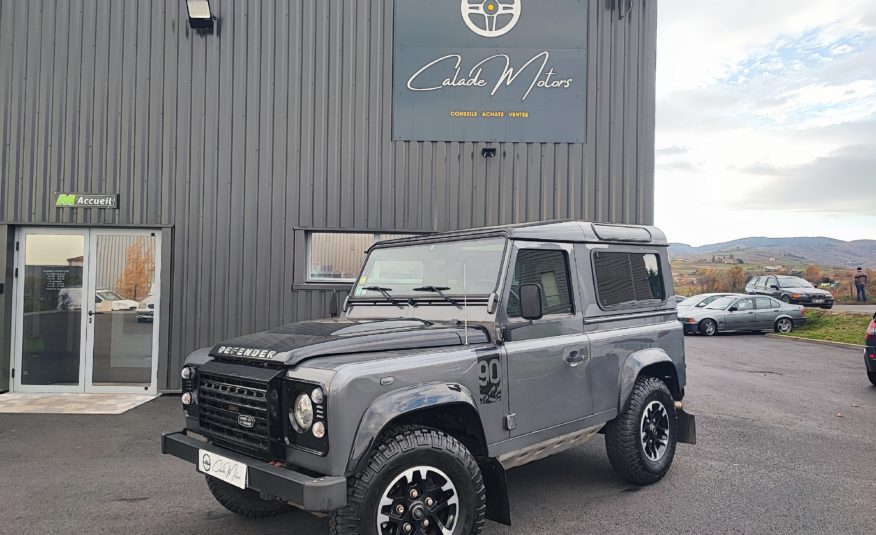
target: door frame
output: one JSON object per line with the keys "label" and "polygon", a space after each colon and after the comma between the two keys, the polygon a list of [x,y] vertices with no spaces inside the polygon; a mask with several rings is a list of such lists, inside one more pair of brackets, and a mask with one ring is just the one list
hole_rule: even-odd
{"label": "door frame", "polygon": [[[33,393],[120,393],[157,394],[160,332],[160,315],[162,310],[161,271],[162,234],[160,230],[139,228],[61,227],[49,226],[24,226],[15,229],[15,240],[22,245],[16,250],[13,265],[20,275],[13,280],[13,288],[11,322],[12,334],[11,338],[10,387],[12,392]],[[87,321],[89,311],[94,312],[95,305],[93,297],[95,291],[96,273],[91,264],[96,245],[96,238],[100,235],[140,235],[156,238],[154,257],[155,272],[154,284],[159,288],[152,325],[152,348],[150,382],[149,387],[137,386],[93,386],[91,376],[93,369],[93,323],[91,330]],[[22,385],[22,369],[23,323],[26,240],[26,235],[71,235],[84,237],[83,264],[83,302],[81,311],[79,373],[78,385],[73,386],[45,385]]]}

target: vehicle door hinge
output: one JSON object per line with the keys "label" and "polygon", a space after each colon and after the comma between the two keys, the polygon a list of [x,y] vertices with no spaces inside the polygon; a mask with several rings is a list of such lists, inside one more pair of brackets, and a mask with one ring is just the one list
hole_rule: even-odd
{"label": "vehicle door hinge", "polygon": [[11,374],[13,380],[15,377],[15,370],[14,367],[11,371]]}
{"label": "vehicle door hinge", "polygon": [[516,417],[516,413],[505,415],[504,420],[504,425],[506,430],[512,430],[516,429],[517,425]]}
{"label": "vehicle door hinge", "polygon": [[15,251],[19,251],[20,243],[21,242],[16,241],[15,244]]}
{"label": "vehicle door hinge", "polygon": [[16,267],[14,270],[14,278],[18,278],[19,269]]}

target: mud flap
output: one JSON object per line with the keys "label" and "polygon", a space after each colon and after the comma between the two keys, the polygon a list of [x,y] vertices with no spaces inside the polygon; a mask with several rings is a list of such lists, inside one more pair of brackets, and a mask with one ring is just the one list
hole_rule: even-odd
{"label": "mud flap", "polygon": [[696,429],[695,416],[688,414],[682,409],[677,409],[678,433],[678,443],[696,444]]}
{"label": "mud flap", "polygon": [[502,465],[495,459],[482,458],[478,460],[486,488],[486,518],[495,522],[510,526],[511,525],[510,506],[507,488],[506,472]]}

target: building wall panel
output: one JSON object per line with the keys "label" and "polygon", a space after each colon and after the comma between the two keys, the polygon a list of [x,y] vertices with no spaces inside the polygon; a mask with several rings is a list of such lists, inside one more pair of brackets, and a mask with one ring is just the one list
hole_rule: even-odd
{"label": "building wall panel", "polygon": [[[642,0],[622,19],[613,0],[590,0],[588,24],[587,142],[576,144],[416,142],[391,142],[392,0],[214,1],[219,20],[216,34],[202,37],[188,29],[184,2],[173,0],[0,0],[0,224],[141,226],[171,228],[172,274],[164,289],[172,295],[166,357],[162,360],[161,389],[178,388],[177,370],[186,352],[227,336],[325,314],[333,292],[330,288],[310,289],[299,280],[306,258],[301,229],[434,231],[553,218],[572,218],[635,223],[652,223],[656,0]],[[119,210],[68,210],[50,206],[54,191],[120,192]],[[498,148],[497,158],[486,160],[480,155],[486,145]]]}

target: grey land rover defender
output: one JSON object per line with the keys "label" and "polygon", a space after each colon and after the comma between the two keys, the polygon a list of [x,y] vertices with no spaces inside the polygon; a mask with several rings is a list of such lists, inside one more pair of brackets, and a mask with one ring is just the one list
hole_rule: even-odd
{"label": "grey land rover defender", "polygon": [[162,435],[162,451],[196,464],[219,503],[236,513],[254,518],[283,512],[293,506],[312,512],[330,512],[330,531],[337,535],[465,535],[481,533],[486,518],[510,525],[506,470],[579,445],[603,432],[610,463],[623,479],[641,485],[657,482],[669,471],[678,442],[695,443],[695,421],[681,409],[686,380],[682,326],[677,319],[666,237],[654,227],[556,221],[441,233],[374,244],[338,318],[293,323],[265,332],[235,338],[190,354],[182,371],[185,430]]}

